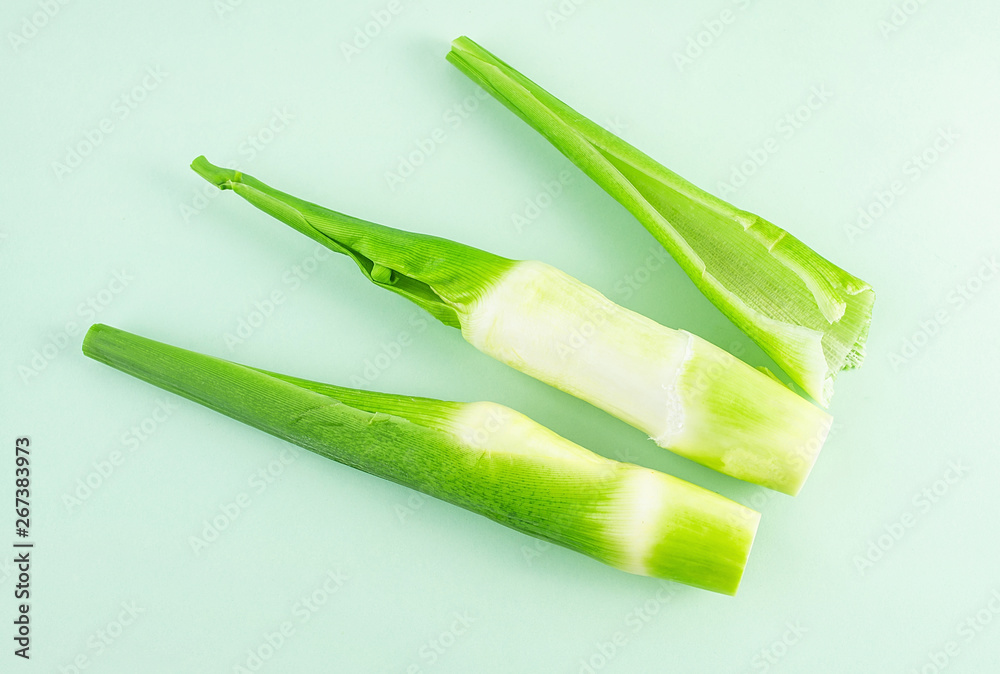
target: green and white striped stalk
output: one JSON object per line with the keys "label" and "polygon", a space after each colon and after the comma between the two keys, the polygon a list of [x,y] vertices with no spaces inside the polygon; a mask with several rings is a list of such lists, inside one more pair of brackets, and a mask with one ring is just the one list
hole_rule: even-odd
{"label": "green and white striped stalk", "polygon": [[456,403],[344,388],[260,370],[178,348],[97,323],[84,338],[83,351],[89,357],[338,462],[415,489],[487,517],[511,528],[577,551],[628,572],[673,580],[721,593],[736,593],[759,521],[759,513],[712,492],[660,472],[603,458],[565,439],[515,411],[492,402]]}
{"label": "green and white striped stalk", "polygon": [[347,216],[285,194],[246,174],[213,166],[202,156],[191,167],[221,189],[231,189],[254,205],[333,250],[352,257],[371,282],[411,299],[448,325],[460,328],[466,340],[486,354],[605,410],[647,433],[660,446],[732,476],[791,494],[798,493],[829,431],[830,416],[766,375],[695,335],[666,327],[614,303],[594,289],[543,262],[514,261],[442,238],[397,230]]}
{"label": "green and white striped stalk", "polygon": [[842,370],[858,367],[862,363],[874,298],[870,285],[834,265],[784,230],[756,215],[742,210],[702,190],[580,114],[467,37],[456,38],[447,59],[535,129],[627,209],[662,244],[706,296],[765,351],[788,375],[825,408],[831,400],[835,376]]}

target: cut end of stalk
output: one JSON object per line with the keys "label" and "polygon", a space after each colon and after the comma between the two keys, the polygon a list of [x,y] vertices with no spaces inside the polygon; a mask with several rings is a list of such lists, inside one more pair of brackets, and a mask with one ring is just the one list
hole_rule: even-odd
{"label": "cut end of stalk", "polygon": [[241,174],[237,171],[216,166],[210,163],[203,154],[191,162],[191,168],[202,177],[219,188],[222,189],[233,189],[232,183],[239,181]]}
{"label": "cut end of stalk", "polygon": [[630,537],[636,544],[636,571],[655,577],[668,578],[727,595],[735,595],[740,584],[760,520],[760,513],[710,491],[702,489],[671,476],[645,469],[636,469],[627,485],[628,494],[622,497],[635,503],[635,521]]}
{"label": "cut end of stalk", "polygon": [[100,360],[99,355],[99,350],[95,346],[95,342],[99,340],[102,332],[113,331],[114,329],[104,324],[99,323],[95,323],[88,330],[84,337],[82,345],[82,352],[87,356],[96,360]]}
{"label": "cut end of stalk", "polygon": [[691,356],[681,367],[676,383],[678,398],[684,406],[685,423],[681,431],[655,440],[659,445],[726,474],[794,496],[799,492],[816,461],[831,427],[832,417],[773,378],[746,364],[705,340],[692,336]]}
{"label": "cut end of stalk", "polygon": [[459,58],[458,53],[471,49],[479,46],[468,37],[463,35],[452,40],[450,44],[450,51],[446,54],[446,58],[450,63],[455,61]]}

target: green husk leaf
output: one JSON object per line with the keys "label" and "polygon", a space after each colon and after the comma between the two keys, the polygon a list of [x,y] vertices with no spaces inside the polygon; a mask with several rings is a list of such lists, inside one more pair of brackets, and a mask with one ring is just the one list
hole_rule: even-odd
{"label": "green husk leaf", "polygon": [[376,285],[401,295],[422,307],[447,326],[460,327],[458,312],[474,301],[513,264],[511,260],[442,238],[394,229],[330,210],[277,190],[242,172],[214,166],[202,155],[191,163],[192,169],[222,190],[232,190],[255,206],[334,251],[351,257],[369,280]]}
{"label": "green husk leaf", "polygon": [[755,341],[812,397],[826,407],[832,394],[834,379],[840,371],[861,365],[875,296],[869,285],[820,256],[796,238],[766,220],[703,191],[580,114],[467,37],[460,37],[453,42],[447,59],[535,129],[627,209],[663,245],[706,296]]}
{"label": "green husk leaf", "polygon": [[91,358],[340,463],[413,488],[482,515],[507,526],[582,553],[626,571],[670,579],[722,593],[736,593],[759,520],[759,514],[717,494],[662,473],[600,457],[564,439],[514,411],[492,403],[456,403],[350,389],[272,373],[171,346],[97,323],[86,334],[82,351]]}

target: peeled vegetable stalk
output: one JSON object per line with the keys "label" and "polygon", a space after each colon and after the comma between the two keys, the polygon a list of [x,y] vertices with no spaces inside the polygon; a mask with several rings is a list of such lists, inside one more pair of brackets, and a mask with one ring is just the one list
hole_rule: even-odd
{"label": "peeled vegetable stalk", "polygon": [[841,269],[777,226],[700,189],[577,112],[467,37],[455,39],[447,59],[530,125],[634,215],[684,269],[701,291],[811,396],[826,408],[832,395],[834,379],[841,370],[858,367],[863,359],[874,297],[870,285]]}
{"label": "peeled vegetable stalk", "polygon": [[415,489],[480,514],[512,528],[577,551],[628,572],[673,580],[721,593],[736,593],[759,521],[759,514],[722,496],[660,472],[603,458],[565,439],[515,411],[492,402],[457,403],[344,388],[264,371],[178,348],[97,323],[84,338],[83,351],[89,357],[338,462]]}
{"label": "peeled vegetable stalk", "polygon": [[279,191],[242,172],[216,167],[200,156],[191,167],[218,188],[233,190],[249,202],[334,251],[350,256],[372,283],[412,300],[447,325],[460,328],[466,340],[482,351],[522,371],[604,409],[647,433],[658,445],[724,473],[791,494],[798,493],[831,427],[829,415],[766,375],[695,335],[666,327],[614,303],[595,290],[549,265],[533,261],[514,261],[442,238],[393,229],[332,211]]}

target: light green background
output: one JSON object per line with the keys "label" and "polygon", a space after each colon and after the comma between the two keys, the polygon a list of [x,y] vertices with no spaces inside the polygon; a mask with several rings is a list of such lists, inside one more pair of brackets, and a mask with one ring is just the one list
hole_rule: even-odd
{"label": "light green background", "polygon": [[[33,444],[33,660],[12,656],[13,576],[9,562],[0,563],[0,671],[60,672],[83,656],[90,672],[231,672],[263,645],[263,672],[567,672],[740,672],[993,672],[1000,666],[999,582],[997,279],[983,266],[1000,252],[997,213],[999,9],[991,2],[678,3],[238,2],[53,2],[46,19],[42,2],[15,0],[0,9],[3,143],[0,165],[0,279],[3,288],[0,504],[12,502],[13,438],[28,434]],[[834,431],[801,495],[794,499],[737,482],[660,450],[624,423],[485,357],[401,298],[368,285],[347,259],[331,255],[314,267],[317,245],[232,197],[201,199],[204,182],[186,167],[200,153],[320,203],[391,225],[454,238],[507,256],[548,261],[657,321],[691,330],[760,366],[768,360],[711,305],[628,214],[499,103],[476,99],[476,87],[443,59],[450,40],[464,32],[581,110],[701,186],[714,191],[767,143],[766,160],[729,198],[775,222],[874,286],[878,295],[866,364],[837,382]],[[315,379],[454,400],[494,400],[515,408],[588,448],[672,473],[762,510],[762,523],[740,592],[735,599],[626,574],[310,454],[86,359],[67,327],[96,321],[232,360]],[[242,493],[250,506],[198,555],[190,540]],[[283,300],[241,343],[225,340],[276,291]],[[435,136],[413,175],[390,187],[385,174]],[[104,124],[98,146],[68,173],[56,165]],[[375,16],[387,23],[356,54],[343,51]],[[0,547],[13,542],[13,508],[0,510]],[[292,632],[271,655],[266,638],[288,621]],[[861,208],[879,215],[866,230],[848,231]],[[879,195],[898,181],[892,205],[879,212]],[[569,179],[555,198],[540,197],[561,174]],[[124,460],[105,478],[98,473],[117,451]],[[299,603],[314,593],[327,601],[313,612]]]}

